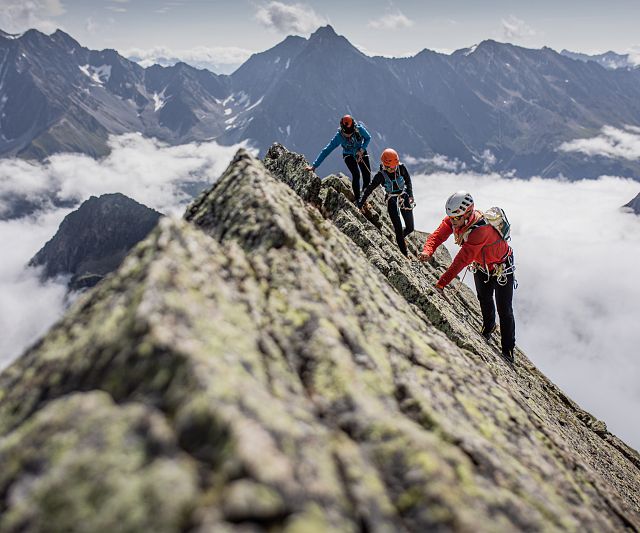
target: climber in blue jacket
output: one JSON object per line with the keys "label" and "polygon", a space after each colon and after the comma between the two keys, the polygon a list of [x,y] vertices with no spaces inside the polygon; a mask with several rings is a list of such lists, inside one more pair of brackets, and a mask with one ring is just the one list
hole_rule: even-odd
{"label": "climber in blue jacket", "polygon": [[352,185],[354,196],[354,201],[357,202],[360,196],[360,177],[362,173],[363,189],[369,185],[371,174],[369,157],[367,151],[367,147],[371,139],[370,135],[362,123],[358,123],[349,115],[344,115],[340,121],[340,127],[338,131],[332,139],[323,149],[312,164],[306,168],[309,170],[314,171],[334,149],[341,145],[343,150],[343,158],[352,176]]}

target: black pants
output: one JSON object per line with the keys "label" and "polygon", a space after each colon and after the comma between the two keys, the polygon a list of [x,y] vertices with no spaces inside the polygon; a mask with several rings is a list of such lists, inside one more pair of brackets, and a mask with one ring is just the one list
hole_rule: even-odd
{"label": "black pants", "polygon": [[479,270],[474,275],[474,279],[483,319],[483,331],[489,331],[495,326],[495,319],[494,292],[500,324],[502,353],[511,352],[515,346],[515,322],[513,312],[512,304],[514,285],[514,274],[512,273],[507,275],[507,281],[505,285],[498,284],[496,276],[492,276],[487,280],[487,275]]}
{"label": "black pants", "polygon": [[[355,201],[356,202],[359,200],[361,192],[369,185],[371,177],[370,168],[371,168],[368,154],[365,152],[360,162],[357,162],[355,156],[351,155],[344,156],[344,160],[352,176],[352,185]],[[360,187],[360,177],[362,173],[362,190]]]}
{"label": "black pants", "polygon": [[[414,229],[414,225],[413,210],[399,209],[397,199],[398,201],[398,196],[390,196],[387,200],[388,213],[391,219],[396,237],[397,243],[403,255],[408,257],[408,253],[405,241],[405,237],[409,235]],[[405,203],[408,199],[408,195],[405,192]],[[404,219],[404,230],[401,218]]]}

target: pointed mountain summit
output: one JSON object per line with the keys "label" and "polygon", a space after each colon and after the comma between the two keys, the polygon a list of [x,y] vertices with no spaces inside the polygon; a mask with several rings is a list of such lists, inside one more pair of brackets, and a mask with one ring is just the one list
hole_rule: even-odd
{"label": "pointed mountain summit", "polygon": [[[479,306],[471,290],[458,280],[450,303],[431,288],[449,255],[440,250],[436,266],[408,262],[396,247],[380,190],[373,196],[373,223],[363,216],[348,197],[350,186],[336,175],[324,180],[305,170],[306,160],[275,144],[262,162],[240,150],[222,177],[187,209],[184,220],[162,219],[155,230],[129,254],[119,269],[73,304],[66,316],[0,376],[0,458],[11,458],[0,471],[0,531],[73,530],[80,524],[86,531],[462,531],[639,530],[640,456],[562,393],[518,350],[515,368],[503,361],[497,347],[481,338]],[[410,238],[411,255],[419,251],[424,234]]]}
{"label": "pointed mountain summit", "polygon": [[636,197],[622,207],[631,209],[635,214],[640,215],[640,192]]}
{"label": "pointed mountain summit", "polygon": [[82,203],[80,207],[65,217],[54,237],[30,260],[29,267],[43,267],[43,275],[44,279],[60,276],[70,276],[69,288],[75,290],[93,286],[107,274],[116,269],[133,246],[146,237],[155,226],[162,214],[143,205],[120,193],[113,193],[91,198]]}

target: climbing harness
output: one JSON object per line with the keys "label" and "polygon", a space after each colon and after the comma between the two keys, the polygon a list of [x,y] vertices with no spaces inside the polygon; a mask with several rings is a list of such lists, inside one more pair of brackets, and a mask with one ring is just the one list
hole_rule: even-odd
{"label": "climbing harness", "polygon": [[[507,276],[515,273],[516,267],[513,258],[513,253],[511,253],[500,263],[495,266],[493,270],[489,270],[486,264],[484,267],[478,263],[473,263],[467,267],[467,270],[474,274],[478,271],[482,272],[487,278],[484,283],[489,283],[491,276],[496,277],[496,281],[500,286],[504,286],[507,284],[508,280]],[[514,289],[517,289],[517,281],[514,276]]]}

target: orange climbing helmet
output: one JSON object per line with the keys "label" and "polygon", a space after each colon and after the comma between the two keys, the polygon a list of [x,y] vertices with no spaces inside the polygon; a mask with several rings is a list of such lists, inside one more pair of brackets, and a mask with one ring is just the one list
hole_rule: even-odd
{"label": "orange climbing helmet", "polygon": [[398,154],[395,150],[390,148],[387,148],[382,152],[380,160],[384,168],[395,170],[400,162]]}
{"label": "orange climbing helmet", "polygon": [[355,122],[352,116],[347,114],[342,117],[340,121],[340,127],[343,132],[349,134],[354,132],[355,128]]}

